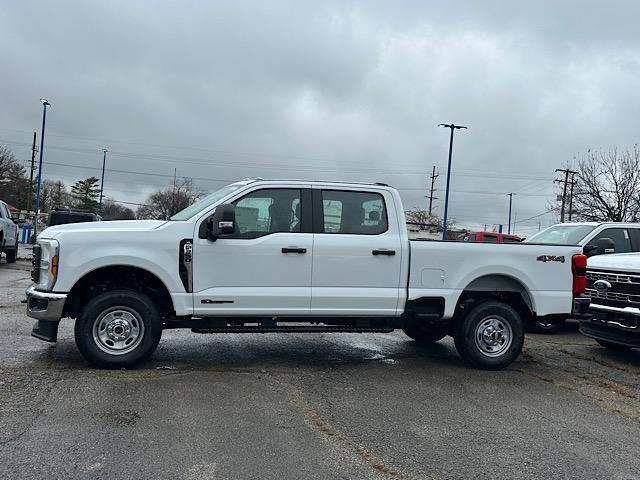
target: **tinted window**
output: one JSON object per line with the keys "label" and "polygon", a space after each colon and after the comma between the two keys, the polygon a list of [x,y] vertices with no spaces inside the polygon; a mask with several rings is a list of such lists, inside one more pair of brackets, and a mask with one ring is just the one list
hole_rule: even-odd
{"label": "tinted window", "polygon": [[626,229],[618,228],[609,228],[604,230],[593,238],[589,243],[589,246],[596,246],[599,239],[604,238],[609,238],[615,243],[615,253],[626,253],[632,251],[629,233]]}
{"label": "tinted window", "polygon": [[627,229],[631,237],[632,245],[632,249],[635,253],[636,252],[640,251],[640,229],[636,228],[630,228],[628,229]]}
{"label": "tinted window", "polygon": [[323,208],[323,233],[360,234],[379,234],[384,232],[388,229],[386,208],[383,197],[377,193],[322,190]]}
{"label": "tinted window", "polygon": [[495,235],[484,234],[483,238],[484,236],[483,241],[489,243],[498,243],[498,237]]}
{"label": "tinted window", "polygon": [[236,238],[255,238],[272,233],[283,232],[300,232],[300,189],[265,189],[252,192],[238,200],[234,202],[236,221]]}

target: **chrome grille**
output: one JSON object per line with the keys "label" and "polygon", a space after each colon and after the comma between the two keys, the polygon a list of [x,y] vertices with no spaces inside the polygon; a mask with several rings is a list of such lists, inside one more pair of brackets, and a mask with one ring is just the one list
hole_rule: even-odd
{"label": "chrome grille", "polygon": [[[622,272],[616,272],[587,269],[587,288],[586,293],[593,299],[599,299],[598,303],[607,303],[618,306],[625,306],[640,304],[640,275],[634,273]],[[595,289],[594,284],[597,280],[607,280],[611,285],[611,290],[604,292]]]}
{"label": "chrome grille", "polygon": [[40,278],[41,251],[41,247],[38,243],[33,246],[32,261],[32,265],[31,278],[33,282],[38,283]]}

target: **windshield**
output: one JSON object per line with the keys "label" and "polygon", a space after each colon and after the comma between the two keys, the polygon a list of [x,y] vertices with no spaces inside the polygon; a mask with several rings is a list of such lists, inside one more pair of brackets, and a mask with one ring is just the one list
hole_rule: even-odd
{"label": "windshield", "polygon": [[534,235],[526,240],[526,243],[560,244],[571,245],[578,245],[590,232],[594,230],[595,226],[591,225],[562,224],[550,227]]}
{"label": "windshield", "polygon": [[221,189],[214,192],[201,199],[195,203],[172,216],[169,220],[176,221],[183,221],[191,218],[206,209],[220,200],[243,186],[242,184],[233,184],[225,186]]}

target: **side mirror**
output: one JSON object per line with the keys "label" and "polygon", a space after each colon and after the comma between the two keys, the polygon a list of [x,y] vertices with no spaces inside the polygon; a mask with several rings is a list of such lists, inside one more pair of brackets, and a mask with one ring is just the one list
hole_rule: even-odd
{"label": "side mirror", "polygon": [[231,204],[223,204],[216,207],[216,210],[213,215],[208,218],[201,226],[199,234],[199,238],[206,238],[213,242],[219,238],[231,235],[235,232],[235,207]]}
{"label": "side mirror", "polygon": [[615,253],[615,244],[612,239],[608,238],[602,238],[597,241],[595,245],[591,244],[584,247],[584,254],[588,256],[588,257],[598,255]]}

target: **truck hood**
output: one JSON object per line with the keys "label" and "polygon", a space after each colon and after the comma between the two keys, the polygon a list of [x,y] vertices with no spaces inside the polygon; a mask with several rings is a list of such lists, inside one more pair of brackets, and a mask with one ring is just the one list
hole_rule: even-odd
{"label": "truck hood", "polygon": [[168,222],[164,220],[120,220],[116,221],[108,221],[94,222],[74,223],[52,226],[47,228],[40,233],[38,237],[47,238],[53,238],[62,233],[79,232],[83,233],[90,232],[118,232],[141,231],[146,231],[155,230]]}
{"label": "truck hood", "polygon": [[595,256],[588,259],[588,267],[608,270],[630,272],[640,272],[640,253],[624,253],[622,254],[608,254]]}

